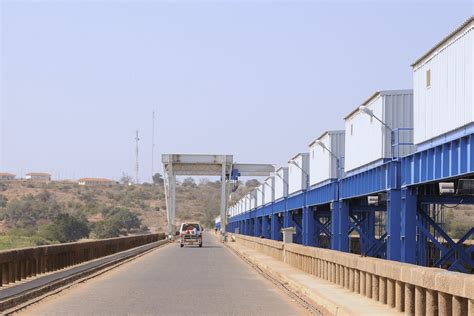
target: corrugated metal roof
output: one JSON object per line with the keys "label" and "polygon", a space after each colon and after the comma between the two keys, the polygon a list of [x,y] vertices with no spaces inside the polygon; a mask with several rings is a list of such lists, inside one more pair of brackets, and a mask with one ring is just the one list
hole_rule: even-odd
{"label": "corrugated metal roof", "polygon": [[389,95],[402,94],[413,94],[413,90],[411,89],[406,89],[404,90],[389,90],[377,91],[373,94],[360,105],[357,107],[352,111],[345,117],[344,116],[344,120],[346,120],[351,117],[356,113],[358,112],[360,106],[369,104],[372,100],[379,96]]}
{"label": "corrugated metal roof", "polygon": [[322,139],[325,135],[330,134],[338,134],[346,132],[343,130],[329,130],[331,131],[326,131],[324,132],[318,137],[314,140],[308,145],[309,147],[313,146],[316,142],[318,140]]}
{"label": "corrugated metal roof", "polygon": [[31,172],[26,174],[28,176],[51,176],[51,174],[47,173],[34,172]]}
{"label": "corrugated metal roof", "polygon": [[289,164],[292,160],[293,160],[300,156],[302,156],[306,154],[307,155],[309,155],[309,153],[299,153],[297,154],[288,161]]}
{"label": "corrugated metal roof", "polygon": [[413,67],[415,66],[425,59],[437,49],[441,46],[448,42],[451,38],[465,29],[472,28],[474,27],[474,24],[468,25],[474,22],[474,16],[472,16],[468,19],[461,25],[444,38],[433,47],[426,53],[418,59],[413,63],[410,65]]}

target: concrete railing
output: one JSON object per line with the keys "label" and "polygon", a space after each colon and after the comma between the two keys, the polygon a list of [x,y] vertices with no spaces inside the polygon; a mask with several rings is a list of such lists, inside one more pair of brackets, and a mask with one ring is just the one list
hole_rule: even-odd
{"label": "concrete railing", "polygon": [[260,252],[263,254],[270,256],[278,260],[283,261],[283,243],[277,241],[266,239],[251,237],[243,235],[235,235],[238,236],[238,242],[247,247],[251,248]]}
{"label": "concrete railing", "polygon": [[165,239],[165,234],[149,234],[137,236],[122,237],[92,241],[68,243],[0,251],[0,286],[16,282],[26,278],[53,271],[105,256]]}
{"label": "concrete railing", "polygon": [[[300,245],[266,240],[248,236],[236,235],[236,241],[241,244],[266,253],[271,252],[273,257],[305,272],[338,285],[348,290],[365,296],[393,308],[408,315],[455,315],[474,315],[474,275],[452,272],[436,268],[429,268],[387,260],[366,257],[362,257],[358,255],[313,247],[308,247]],[[270,246],[266,246],[268,241]],[[276,254],[277,250],[281,254]]]}

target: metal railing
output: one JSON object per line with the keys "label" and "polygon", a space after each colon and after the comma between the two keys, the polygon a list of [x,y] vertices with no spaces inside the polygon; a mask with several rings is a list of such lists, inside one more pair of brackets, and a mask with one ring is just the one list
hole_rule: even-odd
{"label": "metal railing", "polygon": [[27,278],[61,269],[95,259],[165,239],[165,233],[151,234],[146,235],[122,237],[93,241],[68,243],[0,251],[0,286],[17,282]]}

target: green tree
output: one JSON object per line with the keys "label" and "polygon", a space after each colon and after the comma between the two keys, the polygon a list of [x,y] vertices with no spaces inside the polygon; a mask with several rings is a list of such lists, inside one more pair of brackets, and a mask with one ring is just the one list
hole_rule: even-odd
{"label": "green tree", "polygon": [[82,238],[89,236],[90,231],[87,220],[84,218],[79,218],[72,216],[68,214],[58,214],[51,223],[43,227],[40,231],[40,235],[49,240],[54,241],[58,241],[62,243],[67,242],[76,241]]}
{"label": "green tree", "polygon": [[188,178],[185,178],[182,185],[185,187],[190,187],[195,188],[196,186],[195,180],[191,177],[186,177]]}
{"label": "green tree", "polygon": [[121,235],[120,227],[116,221],[110,220],[104,220],[94,224],[92,231],[92,235],[93,234],[95,238],[100,239],[117,237]]}

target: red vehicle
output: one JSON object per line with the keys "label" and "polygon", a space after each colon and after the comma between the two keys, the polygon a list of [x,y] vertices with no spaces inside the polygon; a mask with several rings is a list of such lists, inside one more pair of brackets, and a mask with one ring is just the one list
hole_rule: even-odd
{"label": "red vehicle", "polygon": [[180,229],[180,247],[184,247],[184,245],[199,245],[199,247],[202,247],[202,233],[203,229],[201,225],[198,223],[182,223]]}

